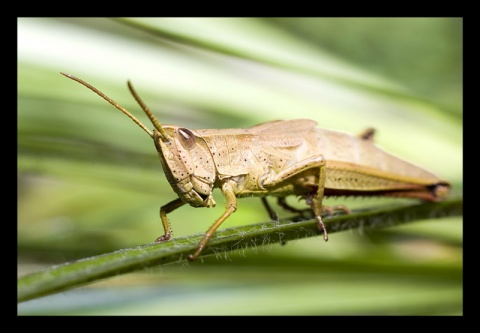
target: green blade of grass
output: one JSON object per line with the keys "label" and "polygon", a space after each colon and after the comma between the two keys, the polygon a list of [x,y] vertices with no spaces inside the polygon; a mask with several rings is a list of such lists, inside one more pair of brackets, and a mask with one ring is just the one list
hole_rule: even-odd
{"label": "green blade of grass", "polygon": [[[187,257],[196,247],[203,234],[198,234],[190,236],[179,238],[163,243],[153,243],[133,248],[125,249],[60,265],[41,271],[29,274],[18,279],[17,300],[21,302],[74,288],[106,278],[155,266],[186,260]],[[215,254],[224,256],[225,252],[276,243],[281,243],[291,240],[321,235],[315,220],[296,222],[289,220],[277,222],[268,222],[252,225],[226,229],[216,232],[203,252],[200,257]],[[328,220],[327,227],[330,233],[338,232],[356,228],[383,228],[423,219],[428,219],[452,216],[461,216],[463,212],[463,200],[459,198],[453,198],[439,203],[426,203],[415,205],[398,205],[370,211],[356,212],[350,215],[336,216]]]}

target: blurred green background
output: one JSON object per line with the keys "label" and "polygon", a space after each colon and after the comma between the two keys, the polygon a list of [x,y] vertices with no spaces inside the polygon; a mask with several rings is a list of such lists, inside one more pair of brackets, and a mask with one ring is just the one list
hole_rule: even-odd
{"label": "blurred green background", "polygon": [[[244,127],[275,119],[309,118],[318,121],[319,127],[340,130],[356,134],[368,127],[377,128],[376,143],[386,150],[426,168],[452,183],[454,196],[463,196],[462,90],[462,18],[162,18],[120,19],[98,18],[18,18],[18,234],[18,276],[55,264],[151,242],[164,232],[157,212],[160,206],[176,198],[164,175],[151,138],[127,117],[87,89],[59,74],[64,71],[86,80],[137,116],[148,128],[152,127],[127,89],[126,82],[129,78],[142,98],[162,123],[194,128],[219,128]],[[85,287],[18,304],[18,314],[213,315],[463,315],[462,218],[447,218],[417,222],[381,230],[357,230],[334,234],[327,244],[319,237],[204,258],[194,263],[183,262],[105,280]],[[200,209],[185,206],[169,214],[175,238],[205,231],[223,211],[222,192],[215,190],[216,208]],[[262,222],[269,219],[258,198],[245,198],[238,201],[238,210],[221,228]],[[325,204],[345,203],[351,208],[376,206],[408,199],[331,198]],[[290,215],[276,208],[281,217]]]}

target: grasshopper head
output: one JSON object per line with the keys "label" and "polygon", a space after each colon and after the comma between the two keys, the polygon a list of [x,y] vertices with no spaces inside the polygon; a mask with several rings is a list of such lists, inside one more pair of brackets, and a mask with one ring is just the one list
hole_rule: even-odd
{"label": "grasshopper head", "polygon": [[199,207],[206,207],[215,206],[212,194],[216,175],[214,162],[204,140],[189,129],[175,126],[162,126],[162,132],[156,129],[153,132],[153,139],[163,167],[166,177],[173,189],[182,200],[192,206]]}
{"label": "grasshopper head", "polygon": [[93,86],[82,80],[69,74],[61,73],[65,76],[80,83],[94,92],[121,111],[135,122],[140,127],[153,138],[155,145],[160,157],[165,174],[173,189],[184,202],[196,207],[205,207],[216,206],[212,196],[212,192],[214,185],[216,172],[214,163],[211,155],[204,140],[188,129],[174,126],[162,126],[138,95],[128,80],[128,86],[133,96],[139,104],[154,126],[153,133],[127,110]]}

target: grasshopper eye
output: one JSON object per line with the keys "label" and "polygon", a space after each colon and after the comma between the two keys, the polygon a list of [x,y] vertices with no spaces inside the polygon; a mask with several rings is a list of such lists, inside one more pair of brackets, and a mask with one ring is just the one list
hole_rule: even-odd
{"label": "grasshopper eye", "polygon": [[178,131],[178,137],[180,142],[185,149],[192,149],[195,145],[195,137],[193,133],[189,130],[185,128],[179,128]]}

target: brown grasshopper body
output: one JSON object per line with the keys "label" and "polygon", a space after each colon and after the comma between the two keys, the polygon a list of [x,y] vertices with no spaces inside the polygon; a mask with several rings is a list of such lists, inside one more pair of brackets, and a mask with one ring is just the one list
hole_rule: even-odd
{"label": "brown grasshopper body", "polygon": [[[305,119],[268,122],[244,129],[201,129],[195,130],[169,125],[161,125],[138,96],[129,82],[130,91],[154,125],[153,133],[149,130],[124,108],[87,83],[67,74],[63,74],[92,90],[131,118],[153,138],[167,179],[179,198],[161,207],[160,214],[165,233],[155,241],[168,241],[173,234],[166,214],[186,204],[196,207],[210,207],[216,204],[212,196],[213,188],[220,188],[226,199],[225,210],[204,235],[194,254],[189,256],[190,261],[198,257],[215,231],[237,209],[237,197],[260,196],[271,216],[276,217],[265,200],[265,196],[277,196],[281,206],[291,211],[299,211],[286,204],[285,197],[295,195],[304,198],[314,213],[319,227],[324,232],[324,240],[328,239],[326,229],[321,216],[322,212],[332,210],[322,206],[324,196],[352,195],[371,196],[375,195],[414,198],[427,201],[437,201],[449,194],[450,185],[429,172],[383,151],[373,144],[373,130],[369,129],[357,137],[340,132],[316,128],[316,122]],[[348,212],[347,207],[335,207]]]}

